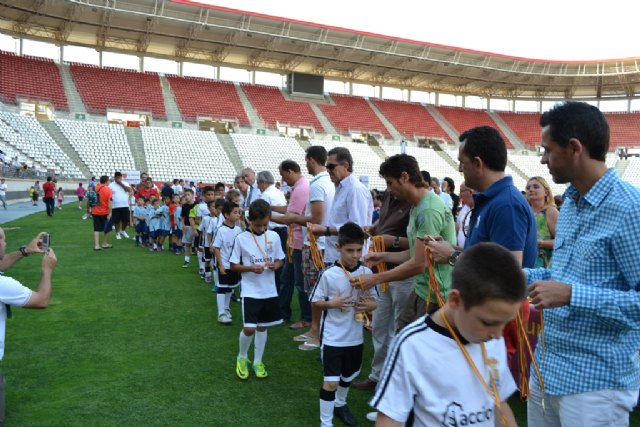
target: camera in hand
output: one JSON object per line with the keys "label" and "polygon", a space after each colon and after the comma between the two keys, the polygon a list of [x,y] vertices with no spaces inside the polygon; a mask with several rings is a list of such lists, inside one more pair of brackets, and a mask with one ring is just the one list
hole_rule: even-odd
{"label": "camera in hand", "polygon": [[50,237],[49,233],[45,233],[41,236],[40,243],[41,241],[41,245],[40,246],[43,251],[46,252],[49,250],[50,244]]}

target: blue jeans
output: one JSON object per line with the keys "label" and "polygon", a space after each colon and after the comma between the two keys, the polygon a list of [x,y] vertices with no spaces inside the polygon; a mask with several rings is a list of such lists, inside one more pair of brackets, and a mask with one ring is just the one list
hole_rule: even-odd
{"label": "blue jeans", "polygon": [[55,209],[55,199],[53,198],[46,198],[46,197],[42,199],[45,202],[46,210],[48,216],[53,216]]}
{"label": "blue jeans", "polygon": [[283,319],[291,319],[292,312],[291,305],[294,286],[298,294],[298,301],[300,308],[300,315],[302,320],[309,322],[311,321],[311,306],[304,288],[304,281],[302,263],[302,250],[293,249],[293,262],[289,264],[288,259],[283,268],[283,272],[281,276],[281,287],[279,292],[280,310]]}

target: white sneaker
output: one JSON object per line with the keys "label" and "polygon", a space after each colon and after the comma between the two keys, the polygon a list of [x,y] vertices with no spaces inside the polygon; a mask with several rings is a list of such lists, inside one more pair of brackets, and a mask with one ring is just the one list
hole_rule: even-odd
{"label": "white sneaker", "polygon": [[230,324],[232,321],[227,314],[228,313],[221,313],[218,317],[218,322],[222,324]]}
{"label": "white sneaker", "polygon": [[125,239],[129,239],[130,238],[128,234],[127,235],[126,231],[122,230],[120,233],[122,237],[127,238]]}
{"label": "white sneaker", "polygon": [[226,308],[225,313],[230,320],[232,320],[232,315],[229,309],[227,309]]}
{"label": "white sneaker", "polygon": [[370,412],[366,414],[366,419],[373,422],[376,422],[377,418],[377,412]]}
{"label": "white sneaker", "polygon": [[116,240],[120,240],[122,239],[119,233],[117,233],[116,236]]}

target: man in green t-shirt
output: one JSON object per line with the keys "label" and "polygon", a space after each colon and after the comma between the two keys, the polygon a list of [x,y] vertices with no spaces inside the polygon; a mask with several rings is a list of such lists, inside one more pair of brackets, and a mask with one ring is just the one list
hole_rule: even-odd
{"label": "man in green t-shirt", "polygon": [[[357,278],[366,290],[378,283],[388,283],[413,277],[415,287],[398,321],[399,330],[426,313],[435,310],[438,306],[434,295],[427,305],[426,301],[429,283],[429,275],[425,269],[424,238],[428,236],[439,237],[455,245],[456,237],[454,218],[451,211],[438,196],[429,190],[429,178],[425,181],[415,158],[404,153],[387,158],[380,166],[379,173],[385,179],[388,189],[398,200],[406,200],[412,205],[407,232],[409,249],[402,252],[369,253],[365,258],[366,262],[373,265],[384,262],[400,264],[395,268],[386,272],[369,275],[362,275]],[[435,264],[435,276],[441,293],[445,301],[451,286],[451,273],[452,267],[448,264]]]}

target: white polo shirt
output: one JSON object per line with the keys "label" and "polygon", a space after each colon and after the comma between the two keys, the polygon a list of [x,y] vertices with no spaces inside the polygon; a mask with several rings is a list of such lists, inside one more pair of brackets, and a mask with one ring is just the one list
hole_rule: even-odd
{"label": "white polo shirt", "polygon": [[[258,198],[264,200],[272,206],[286,206],[287,202],[285,197],[283,193],[274,186],[276,185],[271,185],[262,192]],[[268,226],[270,230],[277,227],[283,227],[283,225],[270,221]],[[276,216],[280,216],[283,214],[272,212],[272,217]]]}
{"label": "white polo shirt", "polygon": [[[362,227],[371,225],[373,212],[373,200],[370,192],[352,173],[337,184],[333,203],[328,217],[327,226],[334,227],[338,229],[347,222],[352,222]],[[339,253],[336,247],[338,240],[338,235],[334,235],[326,237],[326,245],[324,255],[325,263],[332,263],[339,259]],[[368,241],[366,241],[363,250],[363,255],[367,253],[368,249]]]}
{"label": "white polo shirt", "polygon": [[31,290],[21,284],[16,280],[12,278],[0,275],[0,360],[3,358],[4,352],[6,321],[6,304],[14,306],[24,306],[29,300],[32,294]]}
{"label": "white polo shirt", "polygon": [[[330,178],[329,174],[325,171],[316,175],[310,183],[310,194],[305,209],[305,216],[311,216],[311,204],[315,202],[323,202],[323,221],[322,225],[327,226],[329,220],[329,216],[333,203],[336,188]],[[323,250],[325,247],[325,237],[322,236],[317,237],[317,242],[319,249]],[[309,245],[308,235],[306,226],[303,229],[304,245]]]}

